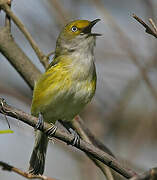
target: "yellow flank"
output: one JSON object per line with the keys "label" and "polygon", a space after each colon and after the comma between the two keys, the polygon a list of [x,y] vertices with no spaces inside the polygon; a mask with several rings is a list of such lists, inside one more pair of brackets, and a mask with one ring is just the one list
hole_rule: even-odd
{"label": "yellow flank", "polygon": [[[43,106],[49,105],[53,98],[57,93],[63,91],[61,90],[68,91],[71,85],[71,73],[70,69],[73,70],[67,66],[70,66],[70,62],[67,62],[67,60],[65,57],[66,61],[65,61],[63,57],[60,57],[61,61],[56,64],[48,69],[41,77],[36,84],[35,87],[33,95],[33,100],[32,105],[31,112],[34,116],[38,116],[39,111],[43,108]],[[71,60],[68,57],[69,61]]]}
{"label": "yellow flank", "polygon": [[82,87],[85,91],[90,92],[91,92],[91,96],[93,96],[95,94],[96,88],[96,76],[95,73],[91,81],[89,81],[87,80],[84,86],[85,87]]}
{"label": "yellow flank", "polygon": [[[62,96],[61,94],[67,92],[67,93],[72,91],[75,87],[76,86],[78,86],[78,88],[74,90],[78,95],[83,94],[80,96],[84,97],[85,104],[89,102],[95,93],[96,85],[96,76],[95,72],[92,77],[88,79],[85,78],[83,82],[82,79],[80,85],[79,84],[79,79],[82,75],[81,69],[79,69],[79,70],[76,77],[72,77],[78,67],[75,66],[78,66],[73,64],[72,59],[68,58],[70,57],[63,56],[60,56],[56,59],[55,60],[57,63],[51,66],[41,77],[36,84],[34,89],[32,105],[31,111],[32,115],[37,116],[38,118],[38,113],[41,112],[46,112],[47,115],[51,114],[50,110],[53,102],[56,103],[56,99],[59,95],[63,99],[65,95]],[[57,111],[59,107],[53,107],[52,110],[52,114],[53,112],[53,108],[57,109]],[[45,119],[45,121],[50,121],[47,119]]]}

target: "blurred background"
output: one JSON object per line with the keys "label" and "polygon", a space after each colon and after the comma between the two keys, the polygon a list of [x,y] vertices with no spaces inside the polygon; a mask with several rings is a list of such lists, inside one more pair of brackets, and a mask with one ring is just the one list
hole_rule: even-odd
{"label": "blurred background", "polygon": [[[156,52],[157,41],[154,37],[145,33],[144,28],[130,16],[134,13],[145,21],[151,18],[157,22],[157,16],[156,11],[157,5],[157,1],[153,0],[89,0],[79,0],[75,1],[71,0],[13,0],[12,7],[13,12],[19,17],[41,49],[47,54],[54,50],[56,39],[62,27],[69,21],[77,19],[84,19],[93,20],[99,17],[101,20],[93,30],[104,35],[97,39],[95,51],[97,74],[98,78],[96,94],[91,104],[88,105],[81,115],[85,123],[100,140],[111,149],[114,154],[126,164],[139,172],[141,172],[157,165],[157,146],[156,142],[157,132],[157,60],[157,50]],[[60,142],[55,139],[54,143],[50,143],[47,155],[45,175],[61,180],[83,180],[88,179],[95,180],[104,178],[101,172],[83,153]],[[33,129],[22,123],[8,118],[13,134],[0,134],[0,160],[27,171],[30,156],[34,142]],[[32,92],[19,75],[2,55],[0,55],[0,97],[5,98],[7,102],[16,107],[30,113],[30,108],[32,96]],[[22,49],[39,69],[44,73],[44,69],[27,41],[17,27],[12,22],[12,32],[13,36]],[[25,179],[10,172],[0,171],[0,179],[6,180],[13,179],[19,180]],[[0,114],[0,130],[8,128],[4,116]],[[0,14],[0,26],[4,26],[4,15],[2,11]]]}

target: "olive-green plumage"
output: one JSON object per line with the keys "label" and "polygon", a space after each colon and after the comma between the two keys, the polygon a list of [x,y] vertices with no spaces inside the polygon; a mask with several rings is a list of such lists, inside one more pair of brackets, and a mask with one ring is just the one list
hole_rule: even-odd
{"label": "olive-green plumage", "polygon": [[[57,40],[55,54],[54,58],[52,62],[46,71],[39,79],[36,83],[34,88],[32,104],[31,111],[32,115],[38,117],[39,113],[42,114],[44,121],[51,123],[55,123],[58,119],[66,122],[70,121],[84,108],[86,104],[90,102],[95,93],[96,87],[96,73],[95,69],[94,60],[93,50],[95,43],[95,37],[100,34],[95,34],[91,33],[91,28],[100,20],[96,20],[91,22],[86,20],[80,20],[74,21],[66,25],[61,32]],[[42,174],[44,170],[45,159],[48,140],[46,136],[39,131],[37,131],[35,144],[31,158],[30,163],[30,172],[34,174]]]}

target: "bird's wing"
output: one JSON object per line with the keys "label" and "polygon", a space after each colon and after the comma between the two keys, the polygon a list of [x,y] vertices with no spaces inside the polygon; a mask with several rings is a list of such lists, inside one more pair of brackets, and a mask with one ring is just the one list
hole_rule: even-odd
{"label": "bird's wing", "polygon": [[51,66],[40,78],[37,82],[34,89],[33,96],[31,111],[32,115],[33,115],[37,116],[39,112],[42,112],[42,109],[50,103],[57,94],[63,90],[66,91],[70,87],[71,83],[71,71],[70,71],[66,61],[65,61],[63,57],[59,57],[62,59],[58,59],[54,61],[58,63],[56,63],[52,65]]}

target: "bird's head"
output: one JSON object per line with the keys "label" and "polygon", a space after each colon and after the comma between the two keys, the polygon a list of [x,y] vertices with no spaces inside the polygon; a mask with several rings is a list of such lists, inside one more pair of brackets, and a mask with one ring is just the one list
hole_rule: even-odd
{"label": "bird's head", "polygon": [[76,20],[69,23],[63,28],[57,40],[56,47],[56,53],[58,52],[60,55],[60,51],[70,52],[74,52],[76,50],[82,49],[89,46],[94,46],[95,42],[95,38],[96,36],[100,36],[101,34],[91,32],[92,28],[100,19],[97,19],[93,21],[83,20]]}

